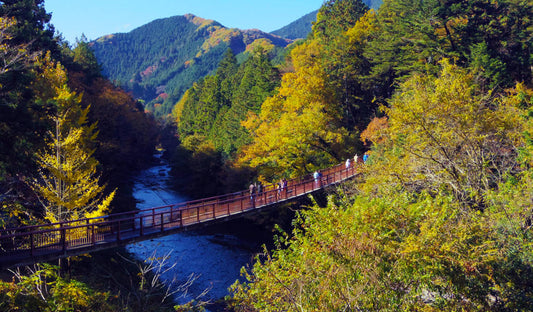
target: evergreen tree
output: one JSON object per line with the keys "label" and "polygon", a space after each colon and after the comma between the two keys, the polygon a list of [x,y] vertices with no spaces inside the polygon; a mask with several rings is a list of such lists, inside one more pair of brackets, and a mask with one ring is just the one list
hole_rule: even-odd
{"label": "evergreen tree", "polygon": [[[233,91],[235,87],[235,76],[239,67],[235,55],[231,49],[228,49],[222,60],[219,65],[216,71],[216,76],[220,79],[221,83],[221,89],[222,97],[228,102],[232,97]],[[228,107],[231,103],[225,103]]]}
{"label": "evergreen tree", "polygon": [[98,62],[94,54],[87,41],[87,38],[83,35],[81,39],[77,43],[76,47],[73,50],[73,59],[74,63],[81,67],[80,69],[84,72],[87,78],[90,79],[101,76],[101,67]]}
{"label": "evergreen tree", "polygon": [[385,99],[391,96],[398,83],[407,79],[413,72],[437,74],[439,70],[438,62],[444,58],[454,59],[457,64],[466,67],[476,68],[483,84],[487,88],[498,86],[502,88],[512,87],[515,82],[524,82],[530,85],[532,80],[531,61],[533,21],[530,17],[533,7],[530,1],[505,0],[501,1],[440,1],[388,0],[383,3],[378,15],[378,29],[364,54],[372,63],[372,77],[376,86],[380,91],[379,99]]}
{"label": "evergreen tree", "polygon": [[57,41],[54,37],[54,27],[50,24],[51,14],[46,12],[44,5],[44,0],[5,0],[0,3],[0,16],[14,18],[18,23],[15,31],[11,40],[12,44],[31,44],[29,51],[51,51],[53,56],[57,58],[59,52],[58,48]]}
{"label": "evergreen tree", "polygon": [[211,137],[216,147],[222,150],[227,156],[231,156],[244,145],[250,143],[250,134],[241,124],[247,117],[250,112],[257,114],[260,111],[261,105],[268,96],[272,95],[274,91],[279,85],[280,78],[278,70],[274,68],[269,59],[266,51],[260,47],[253,51],[252,55],[239,67],[239,71],[230,79],[225,80],[228,82],[234,81],[234,91],[230,100],[231,106],[224,110],[219,112],[218,123],[213,129]]}
{"label": "evergreen tree", "polygon": [[317,15],[317,19],[313,27],[313,36],[316,38],[320,38],[327,41],[336,37],[355,25],[356,21],[368,10],[368,6],[360,0],[327,0],[319,10]]}
{"label": "evergreen tree", "polygon": [[32,156],[30,152],[34,147],[39,145],[39,137],[34,133],[41,133],[44,126],[40,119],[41,112],[47,108],[36,104],[29,87],[32,76],[30,70],[38,53],[29,51],[29,43],[16,44],[13,40],[18,28],[18,23],[14,18],[0,17],[0,91],[2,95],[0,99],[0,180],[9,175],[13,175],[29,171],[32,166]]}

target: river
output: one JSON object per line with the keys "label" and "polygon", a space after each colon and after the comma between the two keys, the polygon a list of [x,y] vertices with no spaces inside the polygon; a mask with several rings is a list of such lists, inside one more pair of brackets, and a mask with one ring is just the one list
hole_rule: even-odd
{"label": "river", "polygon": [[[126,249],[139,260],[145,260],[154,256],[158,258],[168,257],[164,267],[169,270],[161,275],[167,285],[174,283],[174,287],[184,283],[193,275],[196,279],[188,289],[186,293],[180,292],[173,296],[178,303],[184,303],[200,295],[207,289],[207,293],[201,300],[215,301],[229,294],[228,287],[236,281],[240,276],[241,267],[251,264],[258,244],[251,242],[230,234],[209,233],[196,231],[189,231],[128,245]],[[158,164],[142,172],[136,177],[133,194],[137,201],[137,208],[140,209],[161,206],[185,201],[188,199],[171,190],[167,185],[170,168],[167,162],[157,153]]]}

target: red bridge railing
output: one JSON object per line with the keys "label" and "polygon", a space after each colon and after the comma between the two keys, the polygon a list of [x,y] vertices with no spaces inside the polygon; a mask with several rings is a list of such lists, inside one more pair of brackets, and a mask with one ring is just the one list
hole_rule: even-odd
{"label": "red bridge railing", "polygon": [[350,179],[356,175],[356,170],[354,166],[347,168],[343,165],[339,165],[321,171],[322,177],[317,181],[311,176],[288,181],[287,187],[281,190],[277,189],[273,186],[265,186],[262,191],[251,196],[249,191],[244,191],[175,204],[93,218],[0,230],[0,267],[15,266],[80,254],[174,233],[196,225],[226,218],[265,207],[302,196],[322,188]]}

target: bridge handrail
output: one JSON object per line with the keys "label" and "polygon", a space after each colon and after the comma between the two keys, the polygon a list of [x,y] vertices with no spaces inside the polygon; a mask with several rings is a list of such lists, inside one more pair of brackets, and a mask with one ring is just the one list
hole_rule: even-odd
{"label": "bridge handrail", "polygon": [[[112,225],[119,221],[122,222],[133,221],[137,219],[148,217],[159,216],[168,213],[166,209],[178,206],[183,206],[177,211],[182,211],[193,210],[205,207],[206,205],[231,203],[237,200],[242,200],[250,197],[249,193],[243,191],[233,193],[234,195],[241,194],[240,196],[229,199],[214,202],[205,200],[198,200],[143,209],[136,211],[126,212],[91,218],[87,218],[47,224],[35,225],[11,229],[26,229],[48,227],[45,229],[41,229],[37,231],[32,231],[33,234],[41,234],[58,231],[66,230],[70,230],[78,228],[85,228],[89,226],[99,226]],[[289,184],[287,186],[287,191],[292,188],[297,188],[297,187],[315,180],[312,178],[308,178],[297,183]],[[4,239],[22,236],[27,236],[30,232],[19,232],[0,236]],[[275,188],[255,194],[259,197],[263,194],[275,193],[279,191]],[[153,212],[156,210],[163,210],[163,211],[147,215],[141,215],[140,212]],[[111,217],[122,216],[127,215],[131,217],[121,218],[109,218]],[[65,226],[67,224],[80,223],[85,222],[85,224],[80,224]],[[328,180],[331,173],[322,177]],[[97,222],[89,222],[100,219],[104,220]],[[201,203],[198,205],[188,205],[192,203]],[[220,197],[216,196],[211,199],[217,199]],[[6,229],[2,231],[7,231],[10,229]],[[322,186],[326,186],[329,184],[325,184]]]}
{"label": "bridge handrail", "polygon": [[[97,217],[63,221],[52,223],[47,223],[4,229],[0,229],[0,237],[5,235],[2,233],[15,231],[20,232],[27,232],[36,228],[51,227],[68,228],[70,223],[87,222],[91,224],[96,222],[94,220],[108,219],[117,220],[122,216],[128,216],[156,210],[167,209],[171,207],[179,206],[187,208],[195,208],[203,206],[207,203],[211,203],[214,201],[232,200],[244,197],[249,195],[249,190],[241,190],[241,191],[205,198],[187,201],[179,203],[149,208],[134,210]],[[307,178],[303,177],[289,179],[287,187],[291,187],[293,185],[297,185],[313,180],[312,177]],[[340,164],[320,171],[324,177],[321,178],[328,177],[333,172],[338,172],[337,168],[345,166],[344,164]],[[262,193],[270,191],[276,191],[275,186],[269,185],[265,185]],[[201,205],[194,205],[199,203]]]}
{"label": "bridge handrail", "polygon": [[122,235],[134,235],[138,237],[158,231],[164,232],[166,226],[173,228],[196,224],[204,221],[208,221],[279,202],[296,197],[354,176],[356,171],[354,167],[347,169],[341,164],[321,171],[322,177],[319,183],[310,175],[288,181],[287,188],[282,191],[274,187],[265,187],[262,192],[250,195],[249,191],[241,191],[208,198],[133,211],[126,212],[99,217],[7,229],[0,232],[0,262],[4,260],[4,255],[22,252],[28,253],[33,257],[36,252],[52,252],[50,248],[60,248],[64,251],[85,246],[91,246],[104,242],[117,242],[122,240]]}

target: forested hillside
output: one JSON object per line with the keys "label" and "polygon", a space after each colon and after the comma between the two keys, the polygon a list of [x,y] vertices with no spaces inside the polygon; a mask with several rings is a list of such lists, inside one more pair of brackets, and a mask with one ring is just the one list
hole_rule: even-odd
{"label": "forested hillside", "polygon": [[373,11],[357,0],[333,0],[326,2],[319,11],[311,34],[306,41],[291,50],[279,88],[263,102],[258,112],[250,111],[243,125],[248,132],[250,143],[242,146],[237,156],[237,163],[250,165],[257,170],[260,179],[270,182],[285,176],[299,176],[358,155],[367,154],[367,162],[357,162],[358,179],[338,189],[325,207],[315,206],[300,212],[292,233],[279,232],[276,250],[266,250],[244,274],[246,280],[233,285],[232,307],[238,311],[530,311],[533,304],[533,236],[532,227],[533,179],[533,93],[532,66],[533,36],[532,3],[512,0],[494,2],[473,0],[460,2],[438,1],[385,0],[379,10]]}
{"label": "forested hillside", "polygon": [[299,39],[306,38],[311,31],[312,25],[316,20],[316,16],[319,10],[317,10],[302,16],[302,17],[286,26],[272,32],[272,33],[281,37],[293,40]]}
{"label": "forested hillside", "polygon": [[206,20],[189,14],[189,15],[160,19],[140,27],[128,33],[114,34],[100,38],[90,44],[103,68],[103,74],[133,93],[134,97],[142,99],[145,103],[147,109],[155,112],[157,116],[163,116],[170,113],[174,105],[188,88],[196,81],[215,70],[227,49],[231,48],[235,54],[247,51],[256,46],[262,46],[269,51],[275,53],[275,48],[282,48],[288,45],[291,41],[256,30],[249,30],[229,29],[212,20]]}
{"label": "forested hillside", "polygon": [[[134,207],[129,182],[134,172],[151,160],[159,132],[156,121],[144,112],[142,105],[102,76],[96,58],[86,42],[79,42],[73,49],[54,35],[54,27],[49,23],[51,18],[44,8],[43,1],[0,1],[0,229],[93,217]],[[129,309],[118,296],[112,296],[105,286],[97,290],[75,278],[71,273],[77,261],[73,260],[67,274],[56,266],[45,264],[32,266],[29,270],[3,271],[0,283],[0,311],[112,311]]]}

